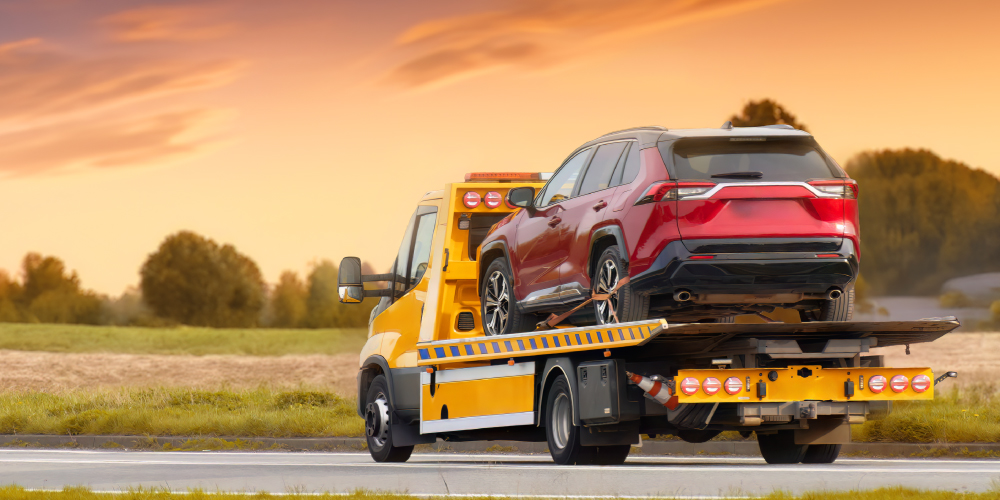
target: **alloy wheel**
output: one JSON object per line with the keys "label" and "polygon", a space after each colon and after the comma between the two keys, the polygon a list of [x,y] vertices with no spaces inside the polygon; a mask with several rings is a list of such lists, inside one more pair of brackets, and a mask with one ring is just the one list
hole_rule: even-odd
{"label": "alloy wheel", "polygon": [[499,335],[503,333],[506,328],[510,310],[510,299],[507,281],[503,273],[499,271],[494,271],[489,278],[486,285],[486,302],[485,306],[486,318],[485,325],[487,335]]}
{"label": "alloy wheel", "polygon": [[[614,289],[619,280],[619,272],[617,266],[612,259],[605,260],[598,272],[598,276],[595,288],[595,293],[601,294],[605,294]],[[619,298],[617,291],[606,300],[595,302],[596,313],[599,324],[608,324],[617,322],[615,316],[618,311]]]}

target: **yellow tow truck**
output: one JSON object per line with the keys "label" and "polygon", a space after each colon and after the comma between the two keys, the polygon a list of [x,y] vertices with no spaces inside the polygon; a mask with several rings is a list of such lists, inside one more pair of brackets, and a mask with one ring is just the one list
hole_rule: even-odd
{"label": "yellow tow truck", "polygon": [[[377,462],[406,462],[416,444],[446,441],[490,440],[547,441],[553,459],[559,464],[621,464],[641,436],[674,435],[688,442],[705,442],[726,429],[756,435],[761,453],[768,463],[832,463],[850,437],[850,425],[864,422],[871,411],[891,409],[891,401],[932,400],[936,383],[955,372],[936,378],[929,368],[885,368],[882,356],[869,355],[870,348],[931,342],[960,326],[952,317],[902,322],[827,322],[743,324],[707,323],[671,324],[661,319],[583,327],[556,327],[509,335],[486,336],[480,315],[478,248],[492,226],[517,209],[506,197],[509,190],[524,186],[541,189],[547,176],[536,173],[472,173],[463,181],[424,195],[410,219],[391,273],[363,276],[358,257],[345,257],[339,268],[340,302],[359,303],[366,297],[380,297],[370,316],[368,340],[361,353],[358,375],[358,412],[365,420],[368,449]],[[370,282],[387,282],[385,290],[364,286]]]}

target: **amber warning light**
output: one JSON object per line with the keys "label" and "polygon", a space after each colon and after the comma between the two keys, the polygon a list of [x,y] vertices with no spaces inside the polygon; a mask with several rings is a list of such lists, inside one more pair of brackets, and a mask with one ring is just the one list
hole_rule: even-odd
{"label": "amber warning light", "polygon": [[465,175],[465,182],[506,182],[529,181],[541,181],[546,180],[550,174],[546,174],[535,172],[472,172]]}

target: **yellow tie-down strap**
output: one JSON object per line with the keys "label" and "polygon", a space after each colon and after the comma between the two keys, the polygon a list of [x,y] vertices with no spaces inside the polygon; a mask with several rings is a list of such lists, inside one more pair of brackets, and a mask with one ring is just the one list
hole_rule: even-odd
{"label": "yellow tie-down strap", "polygon": [[[828,401],[928,400],[934,397],[934,375],[930,368],[897,368],[877,367],[855,368],[823,368],[817,365],[802,365],[783,368],[702,369],[680,370],[675,378],[675,391],[679,403],[760,402],[784,402],[809,400]],[[690,381],[688,387],[692,394],[686,394],[682,387],[686,378]]]}
{"label": "yellow tie-down strap", "polygon": [[422,343],[417,343],[418,357],[418,365],[423,366],[517,357],[544,355],[598,349],[629,347],[643,344],[667,328],[667,322],[664,320],[612,324],[595,327],[556,329],[499,336],[486,336],[470,339],[447,340]]}

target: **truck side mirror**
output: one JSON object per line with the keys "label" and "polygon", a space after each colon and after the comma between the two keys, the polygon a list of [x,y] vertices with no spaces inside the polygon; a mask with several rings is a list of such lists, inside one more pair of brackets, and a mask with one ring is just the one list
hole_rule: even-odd
{"label": "truck side mirror", "polygon": [[506,200],[509,205],[522,208],[528,208],[532,206],[533,201],[535,194],[534,188],[530,187],[517,187],[509,190],[506,197]]}
{"label": "truck side mirror", "polygon": [[365,295],[362,280],[361,260],[357,257],[344,257],[341,262],[338,273],[338,285],[339,301],[342,303],[359,303],[363,301]]}

